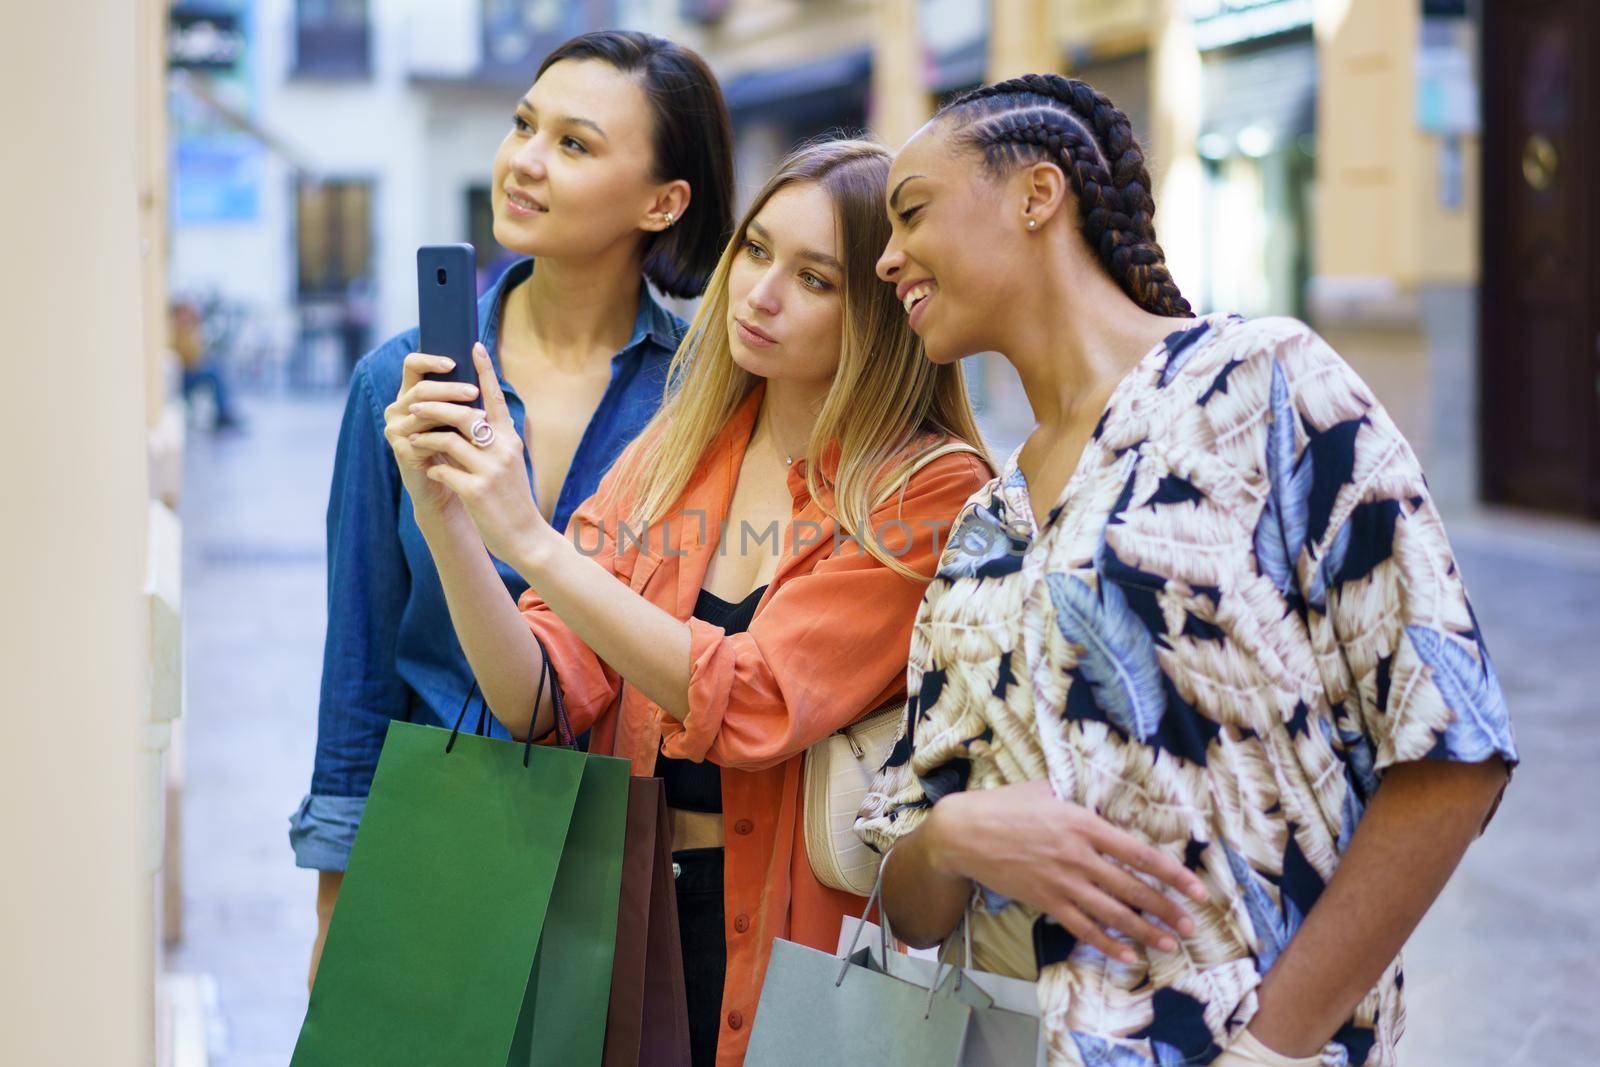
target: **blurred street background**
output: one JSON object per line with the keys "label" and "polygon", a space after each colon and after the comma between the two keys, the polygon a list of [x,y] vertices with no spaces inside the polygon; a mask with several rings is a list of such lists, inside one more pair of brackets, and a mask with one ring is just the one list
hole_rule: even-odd
{"label": "blurred street background", "polygon": [[[75,516],[74,541],[39,539],[74,560],[22,590],[27,603],[148,602],[135,619],[116,611],[39,623],[37,658],[100,625],[108,642],[144,651],[78,678],[59,672],[22,696],[101,708],[111,739],[139,749],[137,777],[107,752],[63,780],[46,761],[8,774],[30,804],[88,807],[61,875],[92,885],[96,861],[138,872],[141,942],[87,906],[38,935],[56,946],[27,956],[30,988],[78,988],[72,952],[89,953],[140,988],[119,1018],[163,1067],[282,1067],[304,1014],[316,875],[293,866],[286,822],[310,781],[324,620],[323,519],[345,383],[358,356],[416,320],[415,251],[420,244],[471,241],[486,285],[510,257],[493,242],[489,195],[491,158],[542,57],[568,36],[600,27],[644,28],[696,47],[718,72],[735,121],[737,185],[748,198],[790,146],[823,132],[868,130],[895,148],[953,92],[1027,71],[1060,71],[1092,82],[1128,113],[1151,161],[1159,234],[1178,284],[1197,309],[1306,318],[1369,381],[1424,459],[1507,692],[1524,761],[1496,819],[1407,949],[1407,1067],[1538,1067],[1586,1063],[1600,1042],[1600,729],[1593,718],[1600,682],[1600,252],[1600,7],[1591,0],[186,0],[68,1],[28,31],[39,56],[78,54],[97,80],[64,76],[18,52],[14,96],[36,100],[18,143],[55,145],[51,174],[10,199],[25,248],[57,250],[55,277],[80,283],[92,263],[98,314],[50,304],[51,339],[100,385],[79,414],[91,460],[42,459],[18,514],[51,507]],[[986,433],[1002,456],[1032,428],[1024,398],[1006,363],[991,355],[964,364]],[[102,197],[103,161],[127,158],[138,202]],[[102,109],[92,145],[62,138]],[[37,923],[52,903],[43,896],[10,910]],[[67,211],[97,246],[86,253],[63,228]]]}

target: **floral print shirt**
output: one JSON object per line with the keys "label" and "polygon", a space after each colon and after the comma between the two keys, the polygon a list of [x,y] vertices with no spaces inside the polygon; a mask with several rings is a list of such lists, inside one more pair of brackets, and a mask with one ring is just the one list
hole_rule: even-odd
{"label": "floral print shirt", "polygon": [[[1517,760],[1504,700],[1454,559],[1413,452],[1364,383],[1317,335],[1295,320],[1214,315],[1187,325],[1146,356],[1120,384],[1055,507],[1037,524],[1016,457],[964,506],[921,606],[911,645],[906,729],[866,800],[857,829],[880,852],[915,827],[942,795],[1048,777],[1057,793],[1183,860],[1208,886],[1210,902],[1189,906],[1198,930],[1169,954],[1127,940],[1139,958],[1132,966],[1109,958],[1029,907],[990,896],[991,912],[1010,921],[974,924],[975,938],[1007,926],[1030,933],[1050,1064],[1108,1067],[1210,1063],[1256,1012],[1255,990],[1326,886],[1386,768],[1410,760]],[[1401,961],[1397,958],[1321,1055],[1326,1067],[1392,1067],[1403,1022]]]}

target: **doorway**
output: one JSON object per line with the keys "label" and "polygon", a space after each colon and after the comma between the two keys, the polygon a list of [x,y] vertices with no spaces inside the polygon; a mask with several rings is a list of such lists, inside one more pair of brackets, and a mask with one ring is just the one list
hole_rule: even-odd
{"label": "doorway", "polygon": [[1600,209],[1600,65],[1600,8],[1590,0],[1490,0],[1484,13],[1484,188],[1481,399],[1482,488],[1489,501],[1600,518]]}
{"label": "doorway", "polygon": [[344,386],[355,363],[370,347],[376,297],[372,240],[373,181],[363,179],[298,179],[295,189],[295,288],[300,341],[291,369],[292,386]]}

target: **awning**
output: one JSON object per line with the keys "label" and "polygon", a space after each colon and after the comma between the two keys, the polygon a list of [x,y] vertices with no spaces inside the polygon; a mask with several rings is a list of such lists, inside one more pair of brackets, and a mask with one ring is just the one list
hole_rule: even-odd
{"label": "awning", "polygon": [[761,118],[798,119],[821,113],[837,112],[844,105],[864,108],[871,80],[871,47],[860,47],[807,63],[779,69],[755,71],[731,77],[723,82],[724,96],[735,119]]}
{"label": "awning", "polygon": [[[1274,148],[1291,143],[1302,134],[1314,133],[1318,66],[1315,46],[1309,33],[1283,39],[1280,43],[1207,53],[1203,61],[1201,152],[1214,157],[1233,153],[1221,151],[1221,145],[1236,146],[1246,130],[1246,148],[1252,140]],[[1218,146],[1208,152],[1208,145]]]}

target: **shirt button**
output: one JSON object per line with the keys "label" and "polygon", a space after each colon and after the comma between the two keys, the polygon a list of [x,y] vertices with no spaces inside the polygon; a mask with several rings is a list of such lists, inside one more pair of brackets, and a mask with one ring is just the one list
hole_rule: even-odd
{"label": "shirt button", "polygon": [[734,925],[736,932],[740,933],[744,933],[748,931],[750,924],[749,916],[742,914],[736,917]]}
{"label": "shirt button", "polygon": [[752,821],[747,819],[740,819],[735,824],[734,828],[736,833],[743,835],[747,835],[753,832],[754,826]]}
{"label": "shirt button", "polygon": [[727,1019],[730,1028],[736,1031],[742,1028],[744,1020],[741,1012],[735,1010],[729,1012]]}

